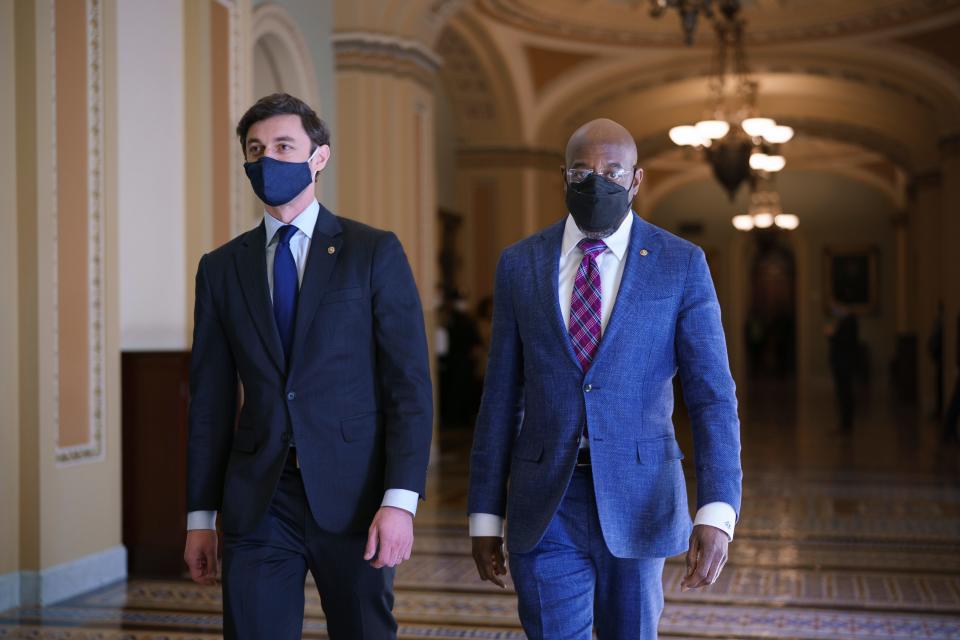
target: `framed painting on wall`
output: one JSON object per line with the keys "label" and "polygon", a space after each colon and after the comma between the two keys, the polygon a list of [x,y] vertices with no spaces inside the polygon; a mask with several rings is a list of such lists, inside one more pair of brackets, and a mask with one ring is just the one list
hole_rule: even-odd
{"label": "framed painting on wall", "polygon": [[840,305],[857,314],[871,314],[879,312],[879,249],[874,245],[830,245],[824,249],[823,272],[824,309],[828,312],[835,306]]}

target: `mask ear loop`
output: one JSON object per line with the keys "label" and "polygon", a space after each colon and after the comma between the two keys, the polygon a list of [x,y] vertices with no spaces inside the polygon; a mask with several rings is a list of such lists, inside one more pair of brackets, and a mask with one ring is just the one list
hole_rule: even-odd
{"label": "mask ear loop", "polygon": [[[320,145],[319,144],[311,155],[306,162],[308,165],[308,169],[310,163],[319,151]],[[312,172],[312,178],[315,183],[319,171],[315,172]]]}

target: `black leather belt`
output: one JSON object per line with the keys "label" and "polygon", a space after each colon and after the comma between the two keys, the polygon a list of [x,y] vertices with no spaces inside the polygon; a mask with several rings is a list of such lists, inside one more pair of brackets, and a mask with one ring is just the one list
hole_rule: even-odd
{"label": "black leather belt", "polygon": [[583,467],[590,466],[591,462],[590,449],[588,448],[580,448],[578,451],[576,466],[579,467]]}

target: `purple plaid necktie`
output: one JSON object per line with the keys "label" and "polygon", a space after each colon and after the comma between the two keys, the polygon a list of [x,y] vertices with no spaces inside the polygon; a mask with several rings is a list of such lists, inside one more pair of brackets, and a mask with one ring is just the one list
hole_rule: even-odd
{"label": "purple plaid necktie", "polygon": [[601,340],[601,281],[596,258],[608,247],[603,241],[584,238],[576,245],[585,253],[576,274],[570,307],[569,334],[576,355],[584,373],[588,371]]}

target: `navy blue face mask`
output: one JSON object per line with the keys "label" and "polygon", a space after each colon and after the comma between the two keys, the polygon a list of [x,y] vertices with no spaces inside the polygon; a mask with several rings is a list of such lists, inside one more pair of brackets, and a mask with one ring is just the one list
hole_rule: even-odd
{"label": "navy blue face mask", "polygon": [[288,162],[276,160],[265,156],[254,162],[244,162],[244,168],[254,191],[261,201],[270,206],[278,206],[290,202],[314,181],[314,175],[309,165],[314,156],[319,149],[319,146],[306,162]]}

